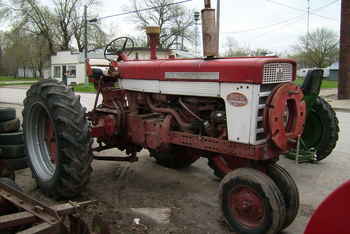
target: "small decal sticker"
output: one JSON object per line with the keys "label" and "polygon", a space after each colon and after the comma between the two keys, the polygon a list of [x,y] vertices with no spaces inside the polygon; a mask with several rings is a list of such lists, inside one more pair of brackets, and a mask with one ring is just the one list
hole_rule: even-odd
{"label": "small decal sticker", "polygon": [[247,105],[248,101],[247,97],[244,94],[236,92],[234,92],[227,95],[227,100],[230,104],[231,105],[237,107],[241,107]]}

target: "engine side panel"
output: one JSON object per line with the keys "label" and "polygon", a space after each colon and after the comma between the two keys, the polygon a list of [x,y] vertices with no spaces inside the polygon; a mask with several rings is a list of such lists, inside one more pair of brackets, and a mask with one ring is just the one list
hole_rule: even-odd
{"label": "engine side panel", "polygon": [[[257,144],[262,142],[256,142],[257,124],[257,114],[259,106],[259,99],[260,85],[243,83],[224,83],[176,81],[178,82],[170,81],[146,80],[119,79],[120,88],[135,91],[139,91],[149,93],[154,93],[174,95],[209,97],[221,97],[225,102],[227,120],[228,136],[228,140],[235,142],[249,144]],[[246,103],[235,105],[232,102],[228,97],[232,93],[241,97],[245,97]],[[241,100],[235,100],[239,102]]]}
{"label": "engine side panel", "polygon": [[119,79],[119,88],[135,91],[166,94],[177,95],[201,96],[206,97],[220,97],[220,84],[216,82],[215,83],[211,82],[200,82],[176,81],[178,82],[172,81],[144,80],[124,79]]}
{"label": "engine side panel", "polygon": [[160,93],[160,84],[159,86],[160,81],[156,80],[146,80],[138,79],[140,80],[132,79],[119,79],[119,87],[122,89],[130,90],[135,91],[147,92],[154,93]]}
{"label": "engine side panel", "polygon": [[[225,100],[228,135],[228,139],[231,141],[248,144],[255,144],[256,121],[258,101],[258,94],[260,85],[249,84],[239,83],[221,83],[221,97]],[[236,97],[236,100],[232,100],[232,96]],[[245,100],[239,101],[245,97]]]}

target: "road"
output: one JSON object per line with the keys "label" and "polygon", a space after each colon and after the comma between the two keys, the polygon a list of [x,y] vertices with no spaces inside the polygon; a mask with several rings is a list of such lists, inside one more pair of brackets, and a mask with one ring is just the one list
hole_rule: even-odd
{"label": "road", "polygon": [[[82,216],[89,220],[93,214],[102,214],[110,224],[114,233],[152,233],[156,234],[171,233],[230,233],[220,217],[217,199],[217,190],[219,183],[208,166],[206,159],[200,159],[189,168],[184,170],[171,170],[157,165],[148,155],[148,151],[142,151],[138,162],[132,164],[126,163],[94,161],[93,166],[94,170],[88,188],[78,200],[95,199],[99,201],[98,205],[84,212]],[[296,181],[300,191],[301,203],[299,214],[295,222],[282,233],[287,234],[302,234],[310,217],[319,204],[330,192],[350,178],[350,154],[347,140],[350,136],[350,113],[337,112],[340,124],[340,138],[334,152],[325,160],[316,164],[302,164],[296,165],[294,161],[281,157],[279,164],[286,168]],[[34,181],[31,177],[31,173],[29,169],[17,171],[17,183],[28,193],[36,198],[53,205],[57,203],[45,197],[37,188]],[[148,217],[134,212],[129,208],[171,208],[170,224],[158,224]],[[107,155],[121,155],[118,149],[103,153]],[[0,106],[15,106],[20,117],[22,106],[4,104]],[[133,224],[133,218],[141,218],[140,225]]]}

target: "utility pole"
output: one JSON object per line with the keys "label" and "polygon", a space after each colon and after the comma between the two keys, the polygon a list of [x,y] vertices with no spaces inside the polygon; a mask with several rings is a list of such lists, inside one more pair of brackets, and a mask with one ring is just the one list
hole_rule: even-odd
{"label": "utility pole", "polygon": [[307,10],[307,35],[306,40],[307,38],[306,43],[306,47],[307,51],[309,47],[309,43],[310,29],[310,0],[307,0],[307,5],[308,3]]}
{"label": "utility pole", "polygon": [[194,15],[195,31],[195,57],[199,56],[199,26],[198,28],[200,17],[200,12],[196,11],[195,13],[194,11]]}
{"label": "utility pole", "polygon": [[341,7],[341,24],[340,47],[340,59],[339,70],[338,93],[338,99],[350,99],[350,26],[349,28],[350,22],[350,1],[346,0],[342,0]]}
{"label": "utility pole", "polygon": [[310,0],[306,0],[308,1],[307,14],[307,35],[309,35],[310,31]]}
{"label": "utility pole", "polygon": [[220,55],[220,7],[221,9],[220,4],[220,0],[217,0],[217,18],[216,16],[217,20],[216,18],[217,22],[217,35],[218,47],[218,51]]}
{"label": "utility pole", "polygon": [[85,73],[85,77],[84,82],[85,86],[88,86],[87,67],[88,49],[88,45],[87,32],[87,22],[88,24],[87,17],[87,5],[84,5],[84,55]]}

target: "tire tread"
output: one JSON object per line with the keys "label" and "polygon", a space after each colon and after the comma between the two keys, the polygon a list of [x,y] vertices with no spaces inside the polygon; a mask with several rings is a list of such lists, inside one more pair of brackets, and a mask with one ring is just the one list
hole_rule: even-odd
{"label": "tire tread", "polygon": [[[24,118],[28,118],[27,113],[26,106],[30,104],[33,98],[39,98],[45,102],[53,117],[57,132],[57,138],[61,145],[59,149],[60,162],[63,164],[60,168],[60,176],[58,176],[53,186],[45,186],[35,173],[35,169],[30,163],[34,176],[44,193],[51,197],[58,198],[70,198],[75,197],[81,193],[90,177],[92,171],[91,164],[93,156],[90,151],[91,140],[88,129],[88,123],[85,117],[85,108],[82,107],[79,101],[80,99],[75,96],[73,91],[67,88],[64,84],[54,80],[43,80],[33,85],[27,92],[27,96],[24,102],[24,109],[23,114]],[[24,124],[24,135],[26,126]]]}

